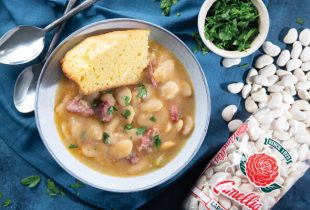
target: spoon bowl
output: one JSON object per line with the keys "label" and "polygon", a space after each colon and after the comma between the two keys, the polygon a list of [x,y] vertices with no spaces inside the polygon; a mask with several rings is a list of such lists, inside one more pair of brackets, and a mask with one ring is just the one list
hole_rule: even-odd
{"label": "spoon bowl", "polygon": [[22,64],[28,62],[34,59],[39,56],[42,51],[44,47],[45,40],[45,36],[46,32],[42,29],[37,27],[31,26],[19,26],[12,29],[5,34],[3,36],[0,40],[0,63],[13,65]]}

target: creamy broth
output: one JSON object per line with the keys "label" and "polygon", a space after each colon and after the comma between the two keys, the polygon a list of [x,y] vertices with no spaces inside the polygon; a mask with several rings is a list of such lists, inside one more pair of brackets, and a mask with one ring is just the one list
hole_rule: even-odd
{"label": "creamy broth", "polygon": [[[156,84],[151,82],[150,72],[146,69],[140,84],[116,88],[105,92],[100,92],[87,96],[80,95],[77,85],[66,78],[62,79],[57,90],[55,105],[55,120],[58,131],[64,144],[73,155],[83,163],[100,172],[114,176],[129,176],[145,174],[164,166],[176,156],[186,142],[194,128],[194,117],[195,108],[192,84],[183,66],[175,56],[158,43],[151,41],[149,50],[151,59],[154,63],[154,73],[152,77]],[[84,111],[90,111],[83,114],[73,112],[77,107]],[[79,106],[68,109],[69,103]],[[89,107],[95,110],[93,114]],[[104,103],[109,105],[104,108]]]}

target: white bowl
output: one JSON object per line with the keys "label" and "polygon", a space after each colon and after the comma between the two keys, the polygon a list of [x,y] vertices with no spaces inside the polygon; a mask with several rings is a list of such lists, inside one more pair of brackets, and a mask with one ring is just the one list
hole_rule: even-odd
{"label": "white bowl", "polygon": [[206,0],[203,4],[200,10],[198,17],[198,26],[199,34],[202,40],[207,47],[213,52],[223,57],[228,58],[240,58],[245,57],[255,52],[264,42],[268,34],[269,28],[269,15],[266,7],[262,0],[252,0],[253,3],[257,9],[259,14],[259,33],[257,37],[255,38],[251,44],[250,48],[244,51],[232,51],[221,49],[216,46],[211,42],[205,38],[204,27],[205,29],[205,21],[207,13],[213,4],[216,0]]}
{"label": "white bowl", "polygon": [[[79,180],[87,184],[100,189],[117,192],[130,192],[144,190],[156,186],[173,177],[185,167],[192,159],[200,147],[204,139],[209,123],[211,106],[210,101],[208,85],[200,65],[188,47],[183,42],[170,32],[156,25],[142,21],[129,19],[113,19],[111,20],[101,21],[85,27],[75,32],[62,42],[54,51],[48,59],[41,73],[36,91],[36,100],[35,113],[37,126],[41,137],[47,149],[60,166],[70,174]],[[56,129],[54,118],[54,108],[55,96],[59,81],[63,76],[60,67],[59,62],[66,52],[82,40],[89,36],[106,32],[133,28],[146,28],[151,30],[150,38],[157,41],[174,53],[183,64],[187,70],[194,86],[195,101],[196,105],[195,118],[195,129],[185,145],[173,160],[163,167],[153,172],[143,175],[125,178],[119,177],[115,177],[101,173],[85,165],[73,156],[64,145]]]}

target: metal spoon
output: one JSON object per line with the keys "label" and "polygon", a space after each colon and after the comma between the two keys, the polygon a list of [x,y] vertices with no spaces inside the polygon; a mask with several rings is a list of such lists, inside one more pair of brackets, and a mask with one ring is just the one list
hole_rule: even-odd
{"label": "metal spoon", "polygon": [[[44,64],[46,60],[53,50],[56,45],[62,31],[64,29],[65,23],[63,23],[58,29],[54,35],[47,52],[44,58],[41,62],[25,68],[19,75],[15,83],[14,92],[14,104],[17,110],[22,113],[26,113],[30,112],[34,110],[35,98],[35,92],[37,81]],[[68,4],[66,7],[64,14],[68,13],[72,9],[75,4],[77,0],[69,0]]]}
{"label": "metal spoon", "polygon": [[43,29],[37,27],[31,26],[19,26],[11,30],[4,34],[0,40],[0,63],[13,65],[22,64],[30,61],[36,58],[42,51],[44,47],[46,33],[82,10],[87,8],[99,0],[87,0],[72,10],[62,17],[56,20],[47,26]]}

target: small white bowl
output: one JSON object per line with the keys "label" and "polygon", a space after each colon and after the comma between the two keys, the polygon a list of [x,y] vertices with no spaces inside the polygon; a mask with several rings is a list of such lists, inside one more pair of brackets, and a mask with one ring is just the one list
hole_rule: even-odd
{"label": "small white bowl", "polygon": [[230,51],[222,49],[221,49],[216,46],[211,42],[205,38],[204,27],[205,29],[205,21],[207,13],[213,4],[216,0],[206,0],[203,4],[200,10],[198,17],[198,28],[200,36],[205,45],[213,52],[223,57],[228,58],[240,58],[245,57],[253,53],[262,45],[266,38],[268,34],[269,28],[269,15],[266,7],[262,0],[252,0],[253,3],[258,11],[259,15],[259,33],[258,35],[253,41],[250,48],[244,51]]}

